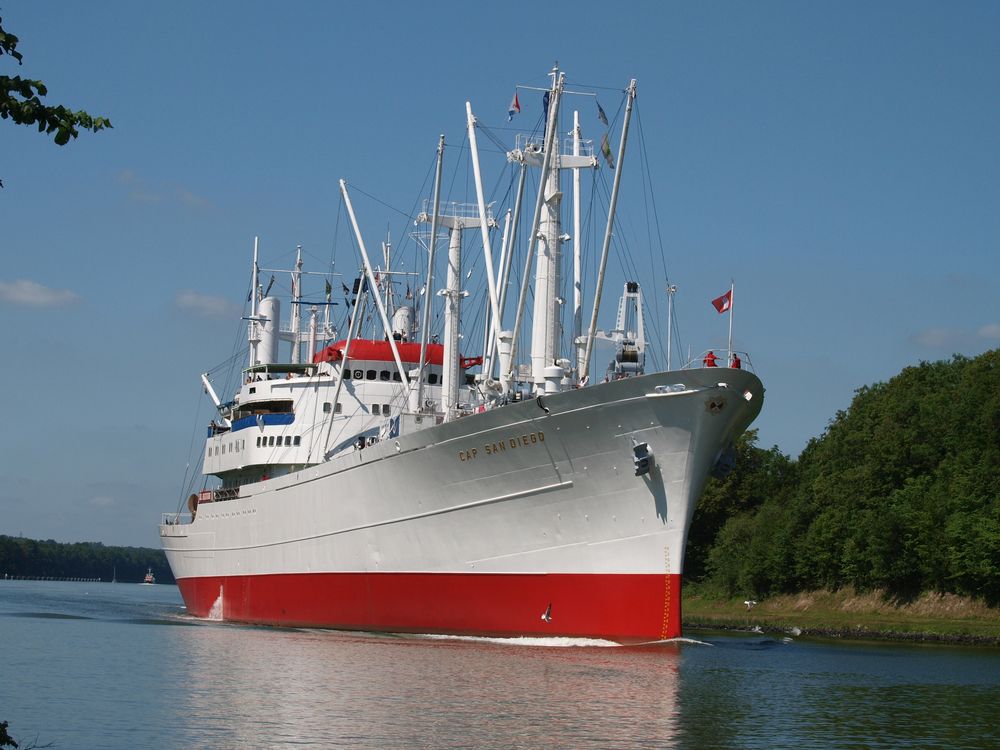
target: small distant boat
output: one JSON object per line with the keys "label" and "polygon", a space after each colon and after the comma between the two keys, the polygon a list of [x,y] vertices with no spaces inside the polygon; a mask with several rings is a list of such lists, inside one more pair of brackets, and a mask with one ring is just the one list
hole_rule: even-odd
{"label": "small distant boat", "polygon": [[143,581],[141,585],[151,585],[155,584],[155,578],[152,572],[151,568],[148,568]]}

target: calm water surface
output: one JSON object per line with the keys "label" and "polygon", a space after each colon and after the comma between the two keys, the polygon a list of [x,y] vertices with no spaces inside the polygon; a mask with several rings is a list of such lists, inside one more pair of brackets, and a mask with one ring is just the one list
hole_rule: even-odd
{"label": "calm water surface", "polygon": [[0,581],[0,720],[8,720],[13,737],[59,748],[547,748],[1000,748],[1000,649],[865,644],[696,633],[691,641],[637,648],[558,640],[516,642],[256,628],[200,621],[186,616],[176,587],[127,584],[20,582]]}

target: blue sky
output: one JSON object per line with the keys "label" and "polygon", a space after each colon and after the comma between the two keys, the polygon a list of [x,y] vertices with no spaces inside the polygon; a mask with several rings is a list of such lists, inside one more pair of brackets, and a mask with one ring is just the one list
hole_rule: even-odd
{"label": "blue sky", "polygon": [[[197,375],[231,356],[245,294],[252,237],[259,234],[266,259],[285,264],[297,243],[317,271],[339,242],[338,263],[350,264],[349,243],[337,238],[340,178],[407,213],[420,200],[439,132],[453,145],[464,141],[464,101],[501,137],[513,137],[505,112],[516,84],[543,85],[555,59],[573,83],[611,86],[600,102],[611,115],[629,78],[638,78],[638,104],[666,266],[678,290],[676,306],[684,350],[725,346],[726,322],[708,303],[736,279],[735,346],[748,352],[767,389],[759,442],[795,456],[859,388],[923,360],[978,353],[1000,345],[1000,316],[994,291],[1000,258],[1000,5],[991,2],[673,3],[508,3],[502,6],[445,3],[9,2],[0,7],[5,29],[20,36],[23,67],[0,57],[0,74],[41,79],[49,88],[48,101],[110,117],[115,128],[59,147],[35,131],[0,121],[0,217],[3,227],[0,316],[5,331],[4,424],[0,439],[0,532],[61,540],[156,546],[159,514],[177,506],[191,449],[209,415]],[[401,233],[399,215],[355,194],[368,247],[376,246],[388,224]],[[614,259],[601,322],[610,326],[623,270]],[[532,93],[520,93],[524,111],[513,124],[529,129],[540,109]],[[641,267],[650,249],[636,242],[631,249]],[[639,157],[630,157],[624,176],[638,176]],[[651,266],[662,265],[656,242]]]}

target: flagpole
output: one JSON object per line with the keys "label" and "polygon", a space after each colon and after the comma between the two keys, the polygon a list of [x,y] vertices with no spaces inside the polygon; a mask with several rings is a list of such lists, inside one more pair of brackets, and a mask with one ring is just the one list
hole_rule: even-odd
{"label": "flagpole", "polygon": [[672,344],[672,319],[674,295],[677,290],[677,286],[668,282],[667,289],[668,298],[667,325],[667,371],[670,371],[672,362],[671,358]]}
{"label": "flagpole", "polygon": [[733,318],[734,296],[734,280],[731,279],[730,299],[729,308],[730,313],[728,346],[729,354],[729,364],[732,364],[733,348]]}

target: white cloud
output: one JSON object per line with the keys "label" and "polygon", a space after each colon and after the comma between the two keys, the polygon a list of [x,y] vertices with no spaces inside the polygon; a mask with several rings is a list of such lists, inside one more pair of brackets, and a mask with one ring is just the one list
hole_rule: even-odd
{"label": "white cloud", "polygon": [[979,338],[995,340],[1000,340],[1000,324],[996,323],[993,323],[982,326],[977,332]]}
{"label": "white cloud", "polygon": [[229,300],[223,297],[204,294],[189,290],[185,290],[178,293],[175,299],[176,306],[180,309],[202,317],[211,318],[230,318],[238,316],[242,310]]}
{"label": "white cloud", "polygon": [[168,202],[174,202],[186,208],[198,210],[207,210],[212,208],[211,203],[206,199],[183,187],[164,185],[151,185],[144,179],[131,170],[123,170],[117,175],[118,182],[127,188],[129,198],[135,202],[147,204],[158,204]]}
{"label": "white cloud", "polygon": [[76,293],[65,289],[51,289],[33,281],[21,279],[13,282],[0,282],[0,301],[18,305],[38,307],[55,307],[69,305],[77,302],[81,299]]}
{"label": "white cloud", "polygon": [[968,334],[961,330],[942,327],[931,327],[915,334],[911,339],[916,343],[927,348],[960,347],[968,341]]}
{"label": "white cloud", "polygon": [[970,350],[976,348],[982,340],[1000,341],[1000,323],[983,324],[973,333],[968,330],[944,327],[931,327],[917,333],[911,337],[911,341],[921,346],[932,349],[949,349],[954,352]]}

